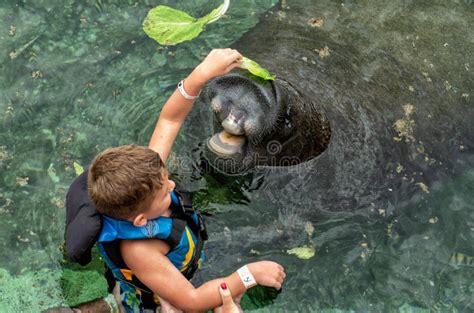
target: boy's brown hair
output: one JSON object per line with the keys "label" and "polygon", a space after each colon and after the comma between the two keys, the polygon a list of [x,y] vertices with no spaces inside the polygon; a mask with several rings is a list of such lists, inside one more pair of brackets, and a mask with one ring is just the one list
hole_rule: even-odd
{"label": "boy's brown hair", "polygon": [[98,212],[109,216],[113,218],[122,219],[132,218],[146,209],[151,203],[155,194],[163,185],[164,175],[166,171],[165,167],[158,153],[146,147],[135,145],[127,145],[118,147],[106,149],[97,155],[90,166],[88,176],[88,190],[91,198]]}

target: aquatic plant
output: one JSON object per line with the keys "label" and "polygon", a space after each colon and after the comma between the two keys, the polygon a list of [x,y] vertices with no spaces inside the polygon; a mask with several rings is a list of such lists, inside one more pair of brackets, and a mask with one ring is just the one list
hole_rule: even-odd
{"label": "aquatic plant", "polygon": [[3,312],[40,312],[48,308],[62,306],[74,306],[95,299],[101,298],[107,296],[107,284],[103,276],[95,271],[74,271],[67,269],[63,270],[46,268],[35,271],[30,271],[17,275],[13,275],[6,269],[0,267],[0,306]]}
{"label": "aquatic plant", "polygon": [[87,271],[75,271],[67,269],[64,269],[61,274],[60,283],[63,296],[67,305],[70,306],[75,306],[89,301],[92,299],[98,299],[107,296],[107,283],[104,277],[98,272],[89,270]]}

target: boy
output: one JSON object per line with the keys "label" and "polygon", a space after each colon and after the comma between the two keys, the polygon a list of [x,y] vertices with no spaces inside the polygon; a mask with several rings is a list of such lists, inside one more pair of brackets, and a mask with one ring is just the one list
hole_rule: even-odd
{"label": "boy", "polygon": [[258,284],[280,289],[285,276],[283,268],[275,262],[263,261],[248,264],[229,276],[210,281],[195,289],[189,280],[197,267],[204,234],[203,225],[198,213],[191,209],[175,190],[175,183],[169,179],[164,164],[169,154],[177,134],[201,89],[208,80],[227,73],[239,65],[242,57],[235,49],[216,49],[209,54],[178,87],[163,107],[148,148],[131,145],[108,149],[100,153],[94,160],[89,170],[87,181],[89,194],[98,212],[103,214],[103,224],[99,239],[99,248],[107,264],[112,271],[121,288],[122,302],[127,312],[156,308],[157,296],[163,302],[167,302],[179,309],[186,311],[203,311],[220,306],[222,302],[218,289],[218,285],[226,286],[236,296],[241,295],[248,288]]}

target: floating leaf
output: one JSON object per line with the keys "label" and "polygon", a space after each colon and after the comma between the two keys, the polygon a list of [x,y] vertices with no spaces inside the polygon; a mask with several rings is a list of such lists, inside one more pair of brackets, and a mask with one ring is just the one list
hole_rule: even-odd
{"label": "floating leaf", "polygon": [[84,169],[78,162],[74,161],[73,160],[73,165],[76,175],[77,176],[81,175],[84,171]]}
{"label": "floating leaf", "polygon": [[156,7],[149,11],[143,23],[143,29],[147,35],[162,45],[172,45],[195,38],[204,30],[205,25],[214,22],[223,16],[229,7],[230,0],[225,0],[223,4],[205,16],[197,19],[182,11],[166,6],[161,5]]}
{"label": "floating leaf", "polygon": [[275,80],[276,76],[272,74],[268,71],[260,66],[259,64],[252,60],[245,57],[243,57],[243,60],[241,65],[240,66],[241,68],[246,69],[251,73],[256,76],[260,77],[266,80]]}
{"label": "floating leaf", "polygon": [[27,185],[28,185],[29,177],[16,177],[16,185],[21,186],[19,187],[23,187]]}
{"label": "floating leaf", "polygon": [[314,247],[308,246],[302,246],[304,247],[299,247],[288,250],[287,251],[288,254],[296,255],[298,258],[303,259],[309,259],[315,256],[315,251]]}
{"label": "floating leaf", "polygon": [[428,194],[430,193],[428,186],[422,182],[417,183],[415,184],[418,185],[421,189],[424,192]]}

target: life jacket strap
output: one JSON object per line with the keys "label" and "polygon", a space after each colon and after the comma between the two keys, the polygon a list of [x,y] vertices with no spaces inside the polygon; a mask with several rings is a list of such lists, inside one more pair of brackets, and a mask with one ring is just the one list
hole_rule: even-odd
{"label": "life jacket strap", "polygon": [[[190,227],[196,237],[200,236],[203,241],[207,240],[208,236],[202,216],[199,211],[194,209],[192,205],[192,200],[190,194],[186,192],[180,192],[175,189],[175,193],[179,201],[179,205],[173,205],[174,208],[172,216],[186,220],[188,227]],[[192,217],[194,213],[197,213],[198,223],[195,222]]]}
{"label": "life jacket strap", "polygon": [[[197,243],[195,251],[194,250],[193,260],[186,270],[181,273],[187,278],[190,279],[199,266],[199,260],[201,256],[203,248],[204,241],[208,239],[208,235],[206,229],[203,219],[199,211],[194,209],[192,205],[192,199],[190,193],[183,191],[177,191],[175,188],[175,193],[178,199],[178,204],[174,204],[173,207],[172,217],[175,217],[174,221],[179,221],[177,220],[185,221],[185,225],[189,227],[196,237],[197,239]],[[197,224],[193,217],[195,213],[197,217]]]}
{"label": "life jacket strap", "polygon": [[170,250],[173,250],[179,243],[186,226],[186,221],[181,219],[173,219],[172,227],[170,235],[165,241],[170,247]]}

